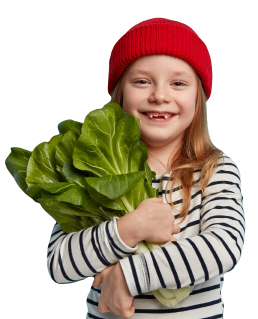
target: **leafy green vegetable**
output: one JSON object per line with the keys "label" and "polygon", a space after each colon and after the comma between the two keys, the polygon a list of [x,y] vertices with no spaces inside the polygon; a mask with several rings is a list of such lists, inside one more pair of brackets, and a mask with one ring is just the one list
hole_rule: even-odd
{"label": "leafy green vegetable", "polygon": [[31,152],[21,148],[12,147],[10,155],[7,158],[5,162],[7,168],[11,174],[14,178],[19,187],[25,192],[28,186],[26,182],[26,175],[28,163],[29,159],[31,155]]}
{"label": "leafy green vegetable", "polygon": [[[148,155],[148,147],[139,139],[141,135],[139,126],[140,120],[136,117],[124,112],[118,104],[110,102],[102,108],[91,111],[85,118],[84,123],[68,120],[61,122],[58,126],[59,134],[52,137],[49,142],[43,142],[36,146],[32,152],[19,148],[11,148],[11,152],[6,160],[6,166],[23,192],[41,205],[43,209],[59,223],[63,231],[67,233],[76,232],[86,228],[94,226],[111,219],[115,216],[120,217],[136,209],[143,200],[152,197],[158,197],[160,190],[152,188],[152,178],[156,178],[156,173],[150,169],[147,163]],[[172,308],[191,293],[192,287],[187,287],[180,290],[160,289],[153,292],[156,298],[164,305]],[[162,245],[141,241],[135,254],[162,247]]]}

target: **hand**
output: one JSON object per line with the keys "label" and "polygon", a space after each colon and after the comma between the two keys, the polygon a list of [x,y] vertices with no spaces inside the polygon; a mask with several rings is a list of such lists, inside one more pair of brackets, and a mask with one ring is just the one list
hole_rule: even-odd
{"label": "hand", "polygon": [[119,261],[117,264],[106,267],[103,271],[97,274],[94,278],[92,286],[95,287],[99,286],[102,282],[102,289],[99,301],[98,308],[101,313],[113,311],[115,314],[120,315],[125,319],[131,318],[134,314],[135,310],[135,306],[133,305],[134,297],[130,293]]}
{"label": "hand", "polygon": [[164,244],[170,241],[174,241],[178,240],[171,234],[176,234],[180,232],[180,227],[176,224],[174,224],[175,219],[172,213],[170,204],[163,203],[163,198],[161,197],[158,198],[154,197],[147,199],[143,200],[133,212],[137,216],[138,224],[137,226],[138,236],[142,240],[144,240],[153,243]]}

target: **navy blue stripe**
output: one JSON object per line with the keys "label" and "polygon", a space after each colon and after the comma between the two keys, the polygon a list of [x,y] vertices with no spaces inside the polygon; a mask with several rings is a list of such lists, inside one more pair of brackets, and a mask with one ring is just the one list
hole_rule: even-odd
{"label": "navy blue stripe", "polygon": [[200,319],[214,319],[223,318],[223,314],[220,314],[212,316],[208,317],[202,318]]}
{"label": "navy blue stripe", "polygon": [[60,229],[54,232],[54,233],[49,236],[52,237],[61,232],[64,233],[62,230],[63,229]]}
{"label": "navy blue stripe", "polygon": [[159,314],[164,313],[174,313],[181,312],[198,309],[208,307],[217,304],[221,303],[221,298],[219,298],[219,299],[204,303],[196,304],[191,306],[175,308],[163,309],[135,309],[135,313],[155,313]]}
{"label": "navy blue stripe", "polygon": [[210,243],[205,236],[201,235],[199,235],[205,242],[209,248],[215,259],[218,266],[219,272],[219,274],[223,273],[223,269],[222,264],[216,252]]}
{"label": "navy blue stripe", "polygon": [[70,260],[74,269],[78,275],[84,278],[87,277],[85,276],[80,272],[75,263],[74,260],[72,252],[72,245],[71,247],[72,238],[74,234],[73,233],[69,239],[68,244],[68,248]]}
{"label": "navy blue stripe", "polygon": [[201,288],[203,289],[193,290],[190,294],[190,295],[194,295],[205,292],[214,290],[219,289],[220,289],[220,284],[216,285],[214,285],[209,287]]}
{"label": "navy blue stripe", "polygon": [[[97,270],[92,266],[87,257],[84,250],[83,237],[83,235],[86,230],[86,229],[80,233],[79,239],[80,249],[82,256],[82,257],[90,270],[94,273],[96,274],[97,272]],[[94,236],[92,231],[92,234],[91,238],[92,246],[94,241]],[[100,257],[100,254],[98,253],[99,256],[97,257]],[[95,225],[93,228],[94,229]],[[105,265],[108,266],[110,265]],[[95,243],[94,244],[95,246]]]}
{"label": "navy blue stripe", "polygon": [[208,187],[216,185],[224,184],[228,185],[232,185],[230,186],[235,185],[239,190],[241,194],[241,190],[240,187],[238,183],[230,182],[231,181],[227,181],[223,180],[225,181],[216,181],[212,182],[206,186]]}
{"label": "navy blue stripe", "polygon": [[153,263],[154,266],[157,274],[159,278],[161,284],[163,288],[167,288],[162,275],[159,268],[158,264],[152,251],[150,251],[150,253]]}
{"label": "navy blue stripe", "polygon": [[193,286],[195,281],[195,279],[189,263],[184,252],[182,248],[177,241],[173,241],[172,243],[176,246],[179,251],[180,254],[183,260],[189,275],[191,281],[190,286]]}
{"label": "navy blue stripe", "polygon": [[[174,277],[177,285],[177,289],[181,288],[181,284],[176,270],[171,258],[166,249],[163,245],[161,248],[169,264]],[[163,289],[164,288],[167,288],[164,283]],[[156,270],[157,272],[157,269]]]}
{"label": "navy blue stripe", "polygon": [[218,238],[219,238],[222,243],[230,256],[233,262],[233,267],[229,270],[232,270],[235,266],[237,262],[235,257],[234,255],[227,244],[226,243],[222,237],[217,234],[213,231],[210,232],[212,233]]}
{"label": "navy blue stripe", "polygon": [[[229,200],[233,200],[235,203],[236,204],[241,208],[242,211],[243,209],[240,204],[239,205],[235,198],[222,197],[222,196],[220,197],[216,197],[212,198],[208,201],[204,203],[201,207],[202,208],[206,205],[210,203],[211,202],[223,199],[227,201]],[[221,209],[225,208],[223,206],[219,205],[214,207],[213,207],[209,209],[204,213],[204,215],[203,213],[201,218],[206,215],[209,211],[215,208]],[[238,213],[242,218],[243,216],[243,215],[239,213],[239,211],[233,208],[232,210],[233,210]],[[227,207],[229,206],[224,206]]]}
{"label": "navy blue stripe", "polygon": [[47,249],[51,247],[60,237],[65,236],[67,235],[65,234],[61,234],[60,236],[55,239],[56,240],[51,241],[51,239],[52,239],[54,238],[50,238],[51,243],[50,242],[47,246]]}
{"label": "navy blue stripe", "polygon": [[223,230],[227,232],[230,237],[231,235],[231,238],[235,240],[237,248],[239,249],[240,255],[240,257],[242,252],[240,247],[237,242],[237,237],[232,234],[232,233],[227,230],[223,229]]}
{"label": "navy blue stripe", "polygon": [[[220,285],[218,285],[220,284],[216,285],[200,289],[196,290],[194,290],[189,294],[192,295],[196,295],[206,292],[218,289],[220,289]],[[151,299],[153,300],[157,298],[153,295],[139,295],[134,297],[136,299]],[[99,295],[101,292],[102,291],[99,291]]]}
{"label": "navy blue stripe", "polygon": [[207,226],[203,231],[203,232],[210,227],[214,225],[219,225],[231,228],[232,229],[233,229],[238,232],[243,242],[244,242],[244,239],[242,235],[238,229],[226,223],[214,223],[209,225],[208,224],[208,228]]}
{"label": "navy blue stripe", "polygon": [[[204,303],[196,304],[191,306],[175,308],[154,309],[135,309],[135,313],[146,313],[153,314],[172,313],[183,312],[185,311],[194,310],[207,307],[221,303],[221,298],[219,298],[219,299]],[[98,305],[98,303],[88,298],[87,297],[87,302],[97,307]]]}
{"label": "navy blue stripe", "polygon": [[[214,207],[213,207],[210,209],[206,211],[205,212],[200,218],[200,219],[204,219],[202,218],[209,212],[214,210],[215,209],[224,209],[231,210],[235,212],[240,215],[243,219],[245,222],[245,219],[243,215],[244,214],[242,214],[237,210],[231,206],[224,206],[218,205]],[[218,197],[215,199],[224,199],[222,198],[218,198]],[[241,207],[242,209],[242,206]]]}
{"label": "navy blue stripe", "polygon": [[63,276],[66,280],[70,281],[74,281],[68,277],[63,266],[62,260],[61,258],[60,249],[59,251],[58,262]]}
{"label": "navy blue stripe", "polygon": [[[101,246],[99,242],[98,231],[99,233],[99,225],[92,227],[92,231],[91,240],[92,246],[97,256],[102,263],[106,266],[110,266],[110,264],[104,255],[102,251]],[[95,244],[94,234],[96,230],[96,235],[98,243],[98,247],[100,247],[100,249],[98,249],[96,243]],[[80,236],[80,240],[82,244],[81,245],[81,251],[83,251],[83,255],[86,257],[83,247],[83,245],[82,240]],[[96,271],[91,270],[95,273],[98,271]],[[100,254],[101,251],[102,257]],[[93,269],[95,268],[90,267]]]}
{"label": "navy blue stripe", "polygon": [[52,280],[56,282],[57,284],[57,282],[54,277],[53,270],[53,264],[54,256],[55,256],[53,253],[53,255],[50,262],[50,273]]}
{"label": "navy blue stripe", "polygon": [[129,256],[128,258],[129,260],[132,271],[132,272],[134,279],[138,294],[142,294],[143,293],[140,286],[137,274],[133,260],[132,256]]}
{"label": "navy blue stripe", "polygon": [[[100,252],[102,256],[102,257],[105,261],[106,264],[109,265],[109,263],[102,250],[102,247],[99,240],[99,235],[100,229],[99,225],[92,228],[92,234],[91,241],[93,245],[93,249],[95,250],[97,256],[100,256],[99,251],[100,249]],[[94,237],[94,233],[96,232],[96,236],[98,244],[99,250],[98,249],[95,243]]]}
{"label": "navy blue stripe", "polygon": [[184,231],[186,229],[193,226],[198,225],[200,224],[200,220],[198,218],[198,220],[188,223],[186,226],[181,228],[180,233]]}
{"label": "navy blue stripe", "polygon": [[244,226],[241,222],[241,221],[233,217],[225,215],[216,215],[212,216],[205,220],[205,223],[209,220],[216,218],[220,218],[218,219],[222,218],[229,219],[239,222],[240,226],[241,225],[243,229],[243,231],[245,231],[245,227]]}
{"label": "navy blue stripe", "polygon": [[209,280],[209,275],[208,270],[203,258],[202,257],[197,247],[193,241],[189,238],[187,238],[188,241],[192,246],[195,251],[198,258],[200,262],[204,272],[205,276],[205,281]]}
{"label": "navy blue stripe", "polygon": [[[239,175],[231,171],[221,170],[216,173],[217,174],[225,174],[223,173],[228,174],[229,174],[233,175],[238,178],[241,183],[241,181]],[[235,166],[234,164],[233,166]]]}
{"label": "navy blue stripe", "polygon": [[110,234],[109,227],[109,225],[110,221],[106,223],[106,231],[109,241],[111,244],[110,246],[115,256],[119,259],[123,259],[123,256],[122,256],[116,252],[116,250],[112,247],[114,247],[121,252],[125,254],[131,254],[133,253],[129,253],[124,251],[117,246],[114,241]]}

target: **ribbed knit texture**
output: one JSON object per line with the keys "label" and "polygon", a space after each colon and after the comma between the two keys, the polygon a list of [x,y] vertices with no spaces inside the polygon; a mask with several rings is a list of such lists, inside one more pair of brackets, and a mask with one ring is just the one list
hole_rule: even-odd
{"label": "ribbed knit texture", "polygon": [[196,71],[201,79],[206,96],[208,101],[210,96],[212,87],[212,66],[210,56],[207,48],[205,44],[191,28],[180,22],[162,18],[156,18],[152,19],[146,20],[134,26],[130,29],[117,41],[112,50],[109,63],[108,93],[111,95],[114,88],[119,78],[127,66],[138,58],[143,56],[157,54],[164,54],[179,58],[184,60],[192,66]]}

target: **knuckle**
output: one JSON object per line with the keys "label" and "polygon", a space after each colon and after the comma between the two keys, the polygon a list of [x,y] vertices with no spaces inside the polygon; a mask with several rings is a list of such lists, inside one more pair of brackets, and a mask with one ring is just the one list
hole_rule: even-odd
{"label": "knuckle", "polygon": [[122,307],[121,303],[119,303],[116,301],[114,301],[114,308],[120,311],[120,309],[121,311],[123,307]]}

